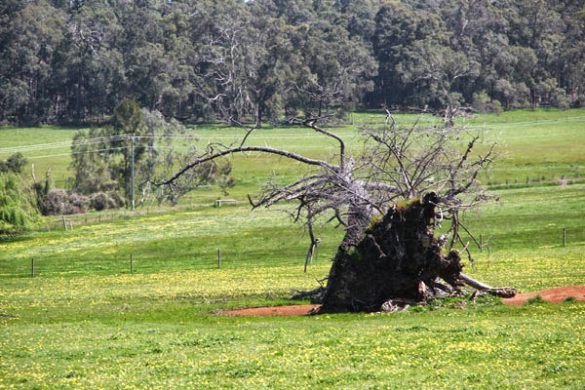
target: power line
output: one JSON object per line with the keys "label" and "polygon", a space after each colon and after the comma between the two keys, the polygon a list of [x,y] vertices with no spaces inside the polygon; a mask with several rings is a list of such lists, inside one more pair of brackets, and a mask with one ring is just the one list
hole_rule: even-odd
{"label": "power line", "polygon": [[90,150],[79,152],[73,152],[57,154],[46,155],[44,156],[38,156],[28,157],[26,158],[32,160],[36,159],[39,159],[53,157],[68,156],[80,154],[91,153],[106,151],[127,149],[129,147],[125,146],[124,147],[108,148],[102,149]]}
{"label": "power line", "polygon": [[[32,144],[12,147],[0,148],[0,154],[14,153],[19,152],[25,152],[55,149],[72,146],[74,141],[69,139],[68,141],[63,141],[52,143],[36,144]],[[103,141],[113,142],[116,141],[125,141],[129,139],[127,135],[121,136],[109,136],[97,137],[84,140],[81,144],[86,144],[91,145],[98,144]],[[199,137],[187,136],[163,136],[159,138],[170,138],[188,140],[199,140]],[[151,139],[158,138],[158,136],[142,135],[144,136],[134,136],[138,139]]]}
{"label": "power line", "polygon": [[[556,123],[585,122],[585,116],[579,116],[566,118],[546,120],[518,122],[495,124],[487,124],[467,127],[466,130],[480,130],[523,127],[534,125],[546,125]],[[39,151],[55,149],[72,146],[74,140],[68,140],[53,143],[33,144],[12,147],[0,148],[0,154],[6,154],[10,153]],[[168,136],[146,135],[134,137],[140,139],[152,139],[157,138],[166,139],[175,139],[189,141],[201,141],[203,137],[199,136],[179,135]],[[106,136],[90,138],[90,139],[83,140],[83,144],[94,145],[106,140],[110,142],[115,141],[124,141],[129,139],[127,135],[121,135],[119,136]],[[302,134],[278,134],[276,138],[281,139],[309,138],[314,135],[310,133]],[[255,139],[273,138],[273,134],[256,134]],[[74,153],[68,153],[66,154],[57,154],[45,156],[37,156],[29,158],[41,158],[55,156],[69,155]],[[213,139],[234,139],[234,136],[222,136],[214,136]],[[116,150],[114,149],[100,149],[89,152],[97,151]],[[438,118],[436,122],[441,122]],[[361,123],[367,123],[366,121]]]}

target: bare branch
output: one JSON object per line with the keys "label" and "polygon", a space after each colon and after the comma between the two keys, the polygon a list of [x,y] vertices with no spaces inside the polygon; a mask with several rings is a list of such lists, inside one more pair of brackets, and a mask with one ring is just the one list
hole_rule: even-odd
{"label": "bare branch", "polygon": [[252,146],[231,148],[209,155],[203,156],[193,161],[185,166],[172,177],[161,184],[167,185],[172,183],[191,168],[209,161],[231,154],[247,152],[260,152],[278,155],[285,157],[310,165],[323,167],[334,172],[338,172],[339,168],[324,161],[312,159],[295,153],[269,147]]}
{"label": "bare branch", "polygon": [[344,169],[345,159],[345,144],[342,138],[333,133],[326,130],[318,126],[317,127],[317,122],[324,118],[320,117],[321,118],[311,118],[303,120],[298,119],[294,118],[289,121],[295,124],[299,124],[312,129],[319,133],[323,134],[334,139],[339,143],[340,147],[340,161],[339,166],[341,171],[345,170]]}

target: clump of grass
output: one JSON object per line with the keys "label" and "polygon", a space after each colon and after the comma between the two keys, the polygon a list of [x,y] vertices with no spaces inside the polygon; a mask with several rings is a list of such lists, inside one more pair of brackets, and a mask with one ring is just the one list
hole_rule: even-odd
{"label": "clump of grass", "polygon": [[576,302],[576,298],[571,296],[568,297],[563,300],[564,303],[571,303]]}
{"label": "clump of grass", "polygon": [[545,303],[545,302],[541,296],[539,295],[536,296],[527,300],[527,304],[529,305],[536,304],[540,304]]}
{"label": "clump of grass", "polygon": [[467,298],[461,297],[450,297],[446,298],[440,298],[434,299],[429,302],[429,306],[433,309],[446,308],[462,308],[466,306],[468,302]]}

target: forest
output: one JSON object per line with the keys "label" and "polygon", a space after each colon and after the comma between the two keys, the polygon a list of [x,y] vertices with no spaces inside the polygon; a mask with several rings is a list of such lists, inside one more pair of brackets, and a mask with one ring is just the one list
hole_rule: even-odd
{"label": "forest", "polygon": [[550,106],[562,108],[585,106],[585,8],[581,0],[404,0],[400,1],[350,0],[136,0],[4,0],[0,6],[0,123],[33,125],[43,123],[80,125],[107,122],[115,107],[125,98],[133,98],[142,107],[185,122],[209,122],[221,118],[234,122],[277,123],[285,116],[341,114],[349,110],[390,108],[404,111],[460,109],[489,112],[518,108]]}

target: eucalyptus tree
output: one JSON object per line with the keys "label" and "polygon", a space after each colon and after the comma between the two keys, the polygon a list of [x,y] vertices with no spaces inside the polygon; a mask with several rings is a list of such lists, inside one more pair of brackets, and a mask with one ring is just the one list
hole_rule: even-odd
{"label": "eucalyptus tree", "polygon": [[98,129],[91,129],[87,133],[82,130],[75,135],[72,144],[72,158],[71,167],[74,171],[73,188],[83,194],[89,194],[114,190],[119,190],[123,193],[126,200],[126,204],[130,205],[133,199],[133,178],[135,167],[141,163],[145,155],[147,140],[143,135],[145,131],[142,111],[134,100],[125,99],[116,106],[113,113],[113,125]]}
{"label": "eucalyptus tree", "polygon": [[319,116],[329,112],[343,112],[355,108],[362,100],[364,94],[373,88],[373,78],[376,74],[377,67],[369,45],[359,36],[352,36],[340,22],[343,15],[329,3],[321,2],[316,2],[312,4],[311,12],[304,15],[304,21],[295,30],[295,48],[300,51],[303,67],[299,67],[297,75],[287,93],[287,106],[293,108],[302,110],[308,116],[315,115]]}
{"label": "eucalyptus tree", "polygon": [[62,100],[57,108],[57,112],[65,118],[79,123],[95,115],[104,115],[110,113],[115,106],[120,101],[124,83],[124,63],[122,53],[118,50],[117,43],[122,31],[122,27],[114,10],[105,2],[97,1],[84,3],[71,9],[66,29],[66,37],[59,50],[59,56],[56,62],[55,84],[58,88],[57,93]]}
{"label": "eucalyptus tree", "polygon": [[4,4],[0,14],[0,95],[0,120],[7,120],[30,123],[38,123],[50,119],[57,96],[55,94],[55,87],[52,82],[55,71],[54,64],[57,49],[64,37],[65,16],[63,12],[52,7],[45,1],[40,1],[25,5],[20,2],[9,1]]}
{"label": "eucalyptus tree", "polygon": [[[229,162],[218,164],[214,162],[202,165],[168,187],[160,188],[152,184],[170,175],[175,167],[186,163],[194,149],[182,147],[195,141],[196,137],[191,133],[177,120],[165,118],[161,112],[141,109],[134,100],[124,99],[113,111],[113,125],[98,129],[94,127],[88,131],[79,131],[75,136],[72,143],[72,158],[71,167],[74,173],[72,184],[73,189],[81,194],[112,193],[121,194],[125,200],[121,203],[129,206],[143,204],[147,201],[154,200],[159,203],[166,202],[174,205],[179,199],[190,191],[205,184],[214,183],[219,185],[224,191],[232,185],[231,166]],[[120,194],[113,197],[120,198]]]}
{"label": "eucalyptus tree", "polygon": [[375,16],[379,10],[381,5],[380,2],[371,0],[341,0],[334,2],[334,6],[340,14],[339,22],[343,22],[344,27],[348,32],[351,37],[357,36],[362,38],[364,42],[371,42],[376,27],[375,20]]}
{"label": "eucalyptus tree", "polygon": [[185,147],[197,140],[197,136],[191,132],[177,120],[165,118],[160,112],[142,109],[144,128],[143,137],[145,141],[145,148],[144,155],[137,167],[137,175],[136,190],[140,194],[139,203],[143,205],[146,201],[154,200],[159,204],[164,202],[175,205],[182,196],[203,185],[216,184],[225,192],[235,183],[231,175],[232,166],[230,161],[219,162],[213,161],[200,165],[186,174],[169,186],[160,187],[155,184],[170,176],[177,167],[187,164],[192,154],[196,151],[196,147]]}
{"label": "eucalyptus tree", "polygon": [[379,66],[379,72],[376,82],[375,100],[387,106],[412,104],[411,98],[414,92],[412,86],[408,86],[403,80],[399,70],[402,59],[417,39],[421,36],[418,25],[418,16],[416,12],[406,5],[395,3],[389,3],[382,6],[375,17],[376,27],[373,39],[374,52]]}
{"label": "eucalyptus tree", "polygon": [[555,58],[553,67],[557,72],[557,76],[560,87],[566,89],[572,103],[585,104],[585,6],[581,1],[573,0],[560,3],[561,9],[561,14],[565,23],[565,29],[564,38],[559,51],[559,56]]}

